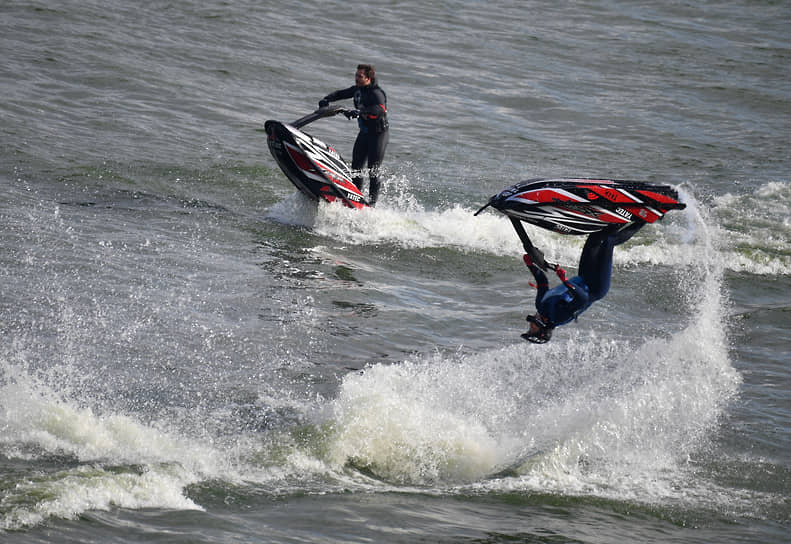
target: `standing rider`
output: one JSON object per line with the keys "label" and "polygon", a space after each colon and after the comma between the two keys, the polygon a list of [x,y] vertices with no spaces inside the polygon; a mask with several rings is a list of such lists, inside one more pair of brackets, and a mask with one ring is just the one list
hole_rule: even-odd
{"label": "standing rider", "polygon": [[358,64],[355,76],[355,85],[346,89],[334,91],[319,101],[319,107],[327,107],[331,101],[353,98],[355,110],[346,113],[348,118],[358,118],[359,132],[354,145],[351,165],[355,175],[353,182],[358,189],[362,191],[363,180],[361,171],[367,163],[369,175],[369,201],[372,206],[377,202],[380,186],[379,171],[389,139],[389,127],[386,111],[386,95],[376,82],[374,66],[366,64]]}

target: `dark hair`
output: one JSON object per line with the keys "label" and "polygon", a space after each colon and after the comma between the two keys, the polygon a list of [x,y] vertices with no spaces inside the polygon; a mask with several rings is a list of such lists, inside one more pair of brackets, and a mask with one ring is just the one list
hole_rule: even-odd
{"label": "dark hair", "polygon": [[367,64],[358,64],[357,70],[363,70],[366,76],[370,80],[372,84],[376,82],[375,70],[373,65]]}

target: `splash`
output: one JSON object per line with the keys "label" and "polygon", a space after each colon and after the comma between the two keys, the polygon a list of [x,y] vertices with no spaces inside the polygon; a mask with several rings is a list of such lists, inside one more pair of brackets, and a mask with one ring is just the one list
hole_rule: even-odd
{"label": "splash", "polygon": [[[697,203],[697,208],[672,213],[622,246],[615,255],[615,263],[620,266],[643,264],[685,266],[698,260],[697,247],[693,240],[698,236],[699,229],[708,229],[708,236],[731,241],[728,247],[719,248],[727,269],[758,274],[791,274],[791,247],[787,244],[791,236],[791,183],[774,182],[758,188],[754,194],[742,195],[727,194],[716,198],[710,206]],[[441,209],[427,209],[406,194],[395,203],[384,201],[374,209],[352,210],[340,204],[316,204],[300,194],[296,193],[269,211],[271,217],[281,222],[314,228],[317,234],[355,245],[391,244],[407,248],[450,247],[466,251],[491,253],[496,255],[515,256],[521,253],[521,247],[508,220],[492,211],[473,217],[476,210],[457,203]],[[533,242],[555,261],[565,266],[575,266],[585,237],[559,235],[536,228],[530,231]],[[682,202],[695,202],[694,193],[682,187],[680,191]],[[702,222],[699,209],[712,209],[711,217]]]}
{"label": "splash", "polygon": [[6,493],[0,502],[0,530],[15,530],[40,524],[53,517],[75,519],[84,512],[90,510],[108,510],[114,506],[124,508],[165,508],[187,510],[201,510],[198,506],[180,491],[190,481],[177,466],[152,468],[138,473],[82,466],[74,469],[31,478],[17,484],[12,492]]}
{"label": "splash", "polygon": [[[703,453],[725,407],[737,390],[739,377],[730,364],[723,320],[728,302],[722,294],[724,267],[719,241],[727,237],[689,196],[690,210],[652,229],[644,241],[631,241],[616,253],[623,264],[678,259],[684,294],[675,313],[681,317],[677,328],[659,337],[635,333],[604,342],[584,329],[569,330],[562,339],[541,347],[520,344],[476,354],[437,353],[414,357],[399,364],[372,366],[344,377],[337,395],[331,401],[294,399],[300,407],[316,402],[316,411],[329,416],[314,427],[299,420],[297,428],[239,432],[227,439],[216,429],[240,416],[225,406],[196,414],[163,414],[164,421],[143,423],[132,414],[90,408],[91,400],[61,384],[81,382],[73,376],[38,381],[22,366],[2,361],[0,387],[0,448],[6,459],[31,460],[58,457],[58,469],[8,491],[0,502],[0,528],[10,529],[37,524],[53,516],[71,518],[89,509],[156,507],[186,509],[202,507],[185,491],[189,486],[209,480],[263,484],[272,494],[343,489],[402,489],[413,484],[429,490],[548,492],[589,495],[652,502],[705,497],[709,488],[690,469],[690,460]],[[340,206],[303,207],[306,216],[293,211],[320,234],[358,244],[392,243],[410,247],[447,246],[469,251],[518,256],[519,248],[509,223],[494,214],[475,218],[463,205],[435,211],[415,206],[397,210],[386,205],[370,210],[348,210]],[[568,263],[578,257],[580,240],[540,233],[536,240]],[[251,410],[290,401],[274,390],[272,398],[251,402]],[[83,366],[67,360],[55,375]],[[206,423],[212,428],[203,436],[195,428]]]}
{"label": "splash", "polygon": [[62,398],[20,366],[3,361],[0,391],[0,427],[3,431],[0,441],[0,451],[5,458],[22,460],[61,459],[60,465],[76,465],[72,468],[51,472],[41,471],[4,491],[0,504],[0,529],[13,530],[39,524],[51,517],[74,519],[86,510],[108,510],[112,505],[129,508],[152,507],[182,509],[202,509],[184,494],[185,487],[200,480],[204,474],[216,473],[219,460],[216,454],[199,443],[171,437],[167,433],[139,423],[129,417],[117,414],[99,416],[89,408],[80,408]]}
{"label": "splash", "polygon": [[349,376],[344,382],[342,394],[333,404],[335,433],[332,438],[329,458],[334,464],[340,466],[348,462],[360,468],[369,470],[386,480],[403,484],[425,484],[445,481],[478,479],[500,461],[496,439],[489,431],[478,406],[473,405],[468,391],[450,391],[459,385],[458,376],[450,381],[444,379],[447,368],[446,360],[438,359],[434,365],[411,361],[400,365],[372,367],[363,373]]}
{"label": "splash", "polygon": [[691,200],[690,228],[685,234],[685,242],[698,258],[682,272],[703,281],[691,281],[679,314],[689,316],[678,329],[663,337],[629,336],[603,341],[592,333],[569,330],[565,339],[539,347],[521,344],[482,354],[449,356],[436,354],[395,365],[376,365],[346,377],[332,406],[334,429],[329,448],[331,461],[371,472],[384,481],[463,490],[529,491],[592,495],[650,502],[681,499],[692,488],[706,487],[688,478],[689,459],[704,453],[724,409],[736,393],[740,377],[730,364],[723,322],[727,303],[722,294],[723,267],[715,231],[706,227],[708,222]]}
{"label": "splash", "polygon": [[285,200],[274,205],[267,212],[267,217],[280,223],[305,227],[312,227],[316,221],[317,209],[317,204],[312,200],[301,192],[297,190]]}
{"label": "splash", "polygon": [[[71,389],[62,385],[68,369],[34,371],[23,362],[4,359],[0,360],[0,457],[9,467],[19,463],[26,475],[0,484],[0,535],[5,530],[18,530],[45,523],[51,518],[74,519],[89,510],[108,510],[115,507],[134,509],[149,508],[180,510],[203,510],[203,506],[190,493],[190,488],[212,482],[233,486],[257,485],[279,495],[310,490],[314,475],[319,482],[317,492],[325,493],[332,490],[324,481],[331,470],[313,451],[316,442],[307,448],[302,427],[291,429],[272,429],[263,433],[241,430],[240,414],[234,405],[207,407],[198,405],[183,411],[176,409],[149,423],[140,422],[140,415],[120,413],[107,408],[100,412],[90,406],[102,404],[82,393],[73,392],[74,399],[62,391]],[[304,398],[290,399],[287,392],[270,397],[263,391],[250,409],[256,411],[255,419],[277,410],[311,409]]]}

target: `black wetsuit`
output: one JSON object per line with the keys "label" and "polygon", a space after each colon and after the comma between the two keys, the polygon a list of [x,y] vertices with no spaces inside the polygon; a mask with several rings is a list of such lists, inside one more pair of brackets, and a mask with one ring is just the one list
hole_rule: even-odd
{"label": "black wetsuit", "polygon": [[361,170],[367,165],[369,172],[369,202],[373,205],[377,201],[380,186],[379,175],[379,168],[383,159],[389,139],[389,127],[386,110],[386,94],[375,82],[363,87],[353,86],[349,88],[336,91],[326,96],[323,100],[332,101],[353,98],[355,108],[359,111],[358,124],[360,129],[354,145],[352,157],[352,169],[356,172],[352,182],[361,190],[363,181]]}

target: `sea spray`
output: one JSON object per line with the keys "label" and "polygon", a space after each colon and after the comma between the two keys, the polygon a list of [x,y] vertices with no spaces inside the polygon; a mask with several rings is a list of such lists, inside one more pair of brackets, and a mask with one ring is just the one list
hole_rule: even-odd
{"label": "sea spray", "polygon": [[[739,378],[729,361],[724,336],[725,302],[721,294],[723,268],[715,235],[705,228],[705,218],[694,215],[694,234],[686,237],[698,259],[677,271],[698,280],[683,282],[684,297],[680,329],[653,336],[622,336],[614,328],[606,339],[576,327],[564,328],[565,337],[541,347],[518,344],[490,352],[464,355],[433,354],[393,365],[375,365],[345,377],[337,398],[331,404],[335,430],[330,439],[330,456],[335,464],[349,463],[388,481],[416,484],[483,486],[506,468],[514,472],[509,485],[514,489],[551,489],[563,493],[581,493],[649,501],[658,496],[678,496],[677,480],[683,479],[688,460],[704,450],[721,414],[738,387]],[[665,238],[662,247],[677,243]]]}
{"label": "sea spray", "polygon": [[315,223],[317,212],[317,203],[302,193],[298,191],[293,193],[286,199],[273,205],[267,212],[267,217],[281,223],[292,225],[307,227],[312,227]]}
{"label": "sea spray", "polygon": [[341,395],[332,403],[335,431],[331,437],[330,457],[338,466],[347,462],[373,473],[384,480],[397,483],[426,485],[439,482],[476,480],[486,474],[497,462],[497,445],[467,398],[457,396],[442,388],[441,375],[447,372],[447,363],[439,359],[433,368],[422,362],[407,362],[396,365],[378,365],[345,377]]}
{"label": "sea spray", "polygon": [[[409,249],[443,247],[454,248],[467,252],[482,252],[502,256],[520,256],[523,250],[510,222],[501,214],[488,211],[474,217],[475,209],[459,204],[440,209],[430,209],[412,203],[402,206],[395,204],[372,209],[354,210],[337,203],[333,204],[319,203],[312,218],[308,217],[306,212],[293,220],[302,225],[310,226],[316,234],[355,245],[389,244]],[[694,257],[692,246],[679,243],[679,236],[691,236],[695,229],[690,220],[689,211],[672,212],[628,242],[615,253],[614,260],[618,266],[633,266],[640,263],[655,264],[684,265]],[[556,234],[533,226],[530,234],[536,246],[553,260],[570,269],[576,268],[585,237]]]}
{"label": "sea spray", "polygon": [[203,474],[213,472],[218,459],[205,447],[197,443],[171,437],[156,429],[143,425],[124,415],[97,416],[90,408],[77,407],[21,368],[3,360],[3,380],[0,386],[0,427],[3,431],[0,446],[5,459],[62,459],[61,465],[68,464],[74,467],[52,472],[45,470],[4,492],[0,504],[0,529],[12,530],[39,524],[50,517],[75,518],[87,510],[106,510],[110,507],[196,509],[201,508],[184,494],[185,487],[200,480]]}
{"label": "sea spray", "polygon": [[[730,364],[725,336],[727,303],[722,294],[723,268],[717,236],[706,225],[706,220],[696,211],[696,236],[687,238],[695,247],[696,260],[678,273],[690,277],[679,283],[686,292],[686,318],[681,329],[665,337],[646,338],[631,345],[619,344],[605,354],[600,351],[605,344],[577,337],[586,348],[574,358],[569,370],[584,378],[584,386],[567,390],[557,400],[559,406],[572,404],[559,412],[572,413],[588,423],[564,437],[550,450],[525,462],[519,470],[520,478],[506,485],[516,489],[550,489],[564,494],[578,493],[645,502],[661,499],[680,500],[687,495],[699,498],[706,495],[707,483],[689,478],[690,460],[706,452],[721,415],[737,391],[740,377]],[[495,487],[502,488],[505,484],[498,482]]]}

